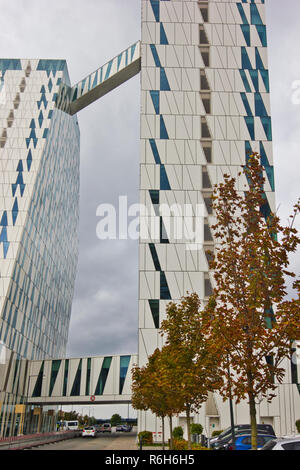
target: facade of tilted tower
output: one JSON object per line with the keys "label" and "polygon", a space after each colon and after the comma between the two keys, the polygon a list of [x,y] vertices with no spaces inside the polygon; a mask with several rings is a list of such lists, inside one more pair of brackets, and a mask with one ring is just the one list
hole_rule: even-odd
{"label": "facade of tilted tower", "polygon": [[0,151],[1,157],[0,208],[0,248],[1,252],[0,267],[0,340],[21,358],[36,359],[64,355],[67,341],[77,263],[78,241],[77,229],[79,214],[79,129],[76,119],[57,109],[55,103],[61,82],[70,83],[65,60],[35,60],[1,59],[0,66],[2,77],[0,116],[1,122]]}
{"label": "facade of tilted tower", "polygon": [[[259,152],[265,169],[265,205],[262,209],[266,217],[275,209],[274,180],[270,107],[266,25],[264,0],[180,0],[142,1],[141,85],[141,201],[159,220],[160,238],[140,239],[139,327],[139,365],[143,366],[154,349],[162,346],[162,339],[157,330],[165,316],[166,306],[169,301],[177,301],[188,292],[196,292],[204,305],[212,291],[213,279],[209,268],[207,251],[213,249],[214,239],[210,228],[214,221],[210,200],[214,185],[222,182],[225,173],[235,177],[240,191],[245,191],[248,185],[244,175],[238,175],[250,152]],[[192,207],[192,217],[196,217],[196,207],[202,207],[202,245],[191,247],[185,238],[179,239],[170,229],[170,214],[164,217],[158,209],[161,204],[176,205],[183,209],[186,204]],[[211,396],[195,420],[205,424],[206,433],[230,424],[228,407],[217,396]],[[161,423],[152,414],[142,412],[139,416],[140,431],[144,429],[161,432]],[[277,396],[272,413],[264,403],[258,412],[265,422],[279,424],[280,406]],[[247,406],[240,405],[235,414],[239,422],[248,422]],[[291,402],[299,398],[296,385],[294,385]],[[291,382],[291,366],[287,360],[287,381]],[[179,416],[178,424],[186,426],[184,416]],[[176,227],[176,217],[182,214],[174,212],[171,216]],[[281,402],[288,399],[281,387]]]}

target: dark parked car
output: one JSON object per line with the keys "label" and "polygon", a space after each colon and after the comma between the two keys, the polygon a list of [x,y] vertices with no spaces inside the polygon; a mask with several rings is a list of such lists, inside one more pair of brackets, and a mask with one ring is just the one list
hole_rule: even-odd
{"label": "dark parked car", "polygon": [[[231,428],[228,428],[220,434],[217,438],[210,441],[210,445],[212,449],[218,450],[226,448],[226,447],[232,440]],[[234,427],[235,431],[235,437],[248,434],[251,435],[251,429],[250,425],[237,425]],[[276,437],[272,425],[257,425],[258,434],[269,435]]]}
{"label": "dark parked car", "polygon": [[[212,448],[217,448],[224,443],[226,444],[231,438],[231,427],[228,427],[217,437],[210,440],[210,444]],[[274,430],[272,426],[267,424],[257,424],[257,430],[259,434],[265,434],[272,435],[276,438]],[[234,428],[235,435],[246,434],[248,433],[251,434],[251,425],[235,425]]]}

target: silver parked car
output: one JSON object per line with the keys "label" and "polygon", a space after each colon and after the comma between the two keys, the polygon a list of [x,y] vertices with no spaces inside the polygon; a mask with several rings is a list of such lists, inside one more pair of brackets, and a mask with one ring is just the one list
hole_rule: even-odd
{"label": "silver parked car", "polygon": [[260,450],[300,450],[300,435],[299,437],[285,438],[279,438],[273,439],[266,443]]}

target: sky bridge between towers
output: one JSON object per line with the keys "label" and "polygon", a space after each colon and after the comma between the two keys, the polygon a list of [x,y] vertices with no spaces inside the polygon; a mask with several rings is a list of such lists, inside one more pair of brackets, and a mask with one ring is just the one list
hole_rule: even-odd
{"label": "sky bridge between towers", "polygon": [[141,69],[141,43],[138,41],[79,82],[72,87],[62,83],[58,94],[57,107],[71,115],[75,114],[114,89],[139,73]]}

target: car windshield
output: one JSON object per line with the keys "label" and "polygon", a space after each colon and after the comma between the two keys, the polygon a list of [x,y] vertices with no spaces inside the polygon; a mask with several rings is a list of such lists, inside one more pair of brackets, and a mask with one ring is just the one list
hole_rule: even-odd
{"label": "car windshield", "polygon": [[274,440],[270,440],[260,449],[263,450],[272,450],[276,444],[276,440],[272,439]]}
{"label": "car windshield", "polygon": [[85,427],[84,430],[94,430],[94,427]]}

